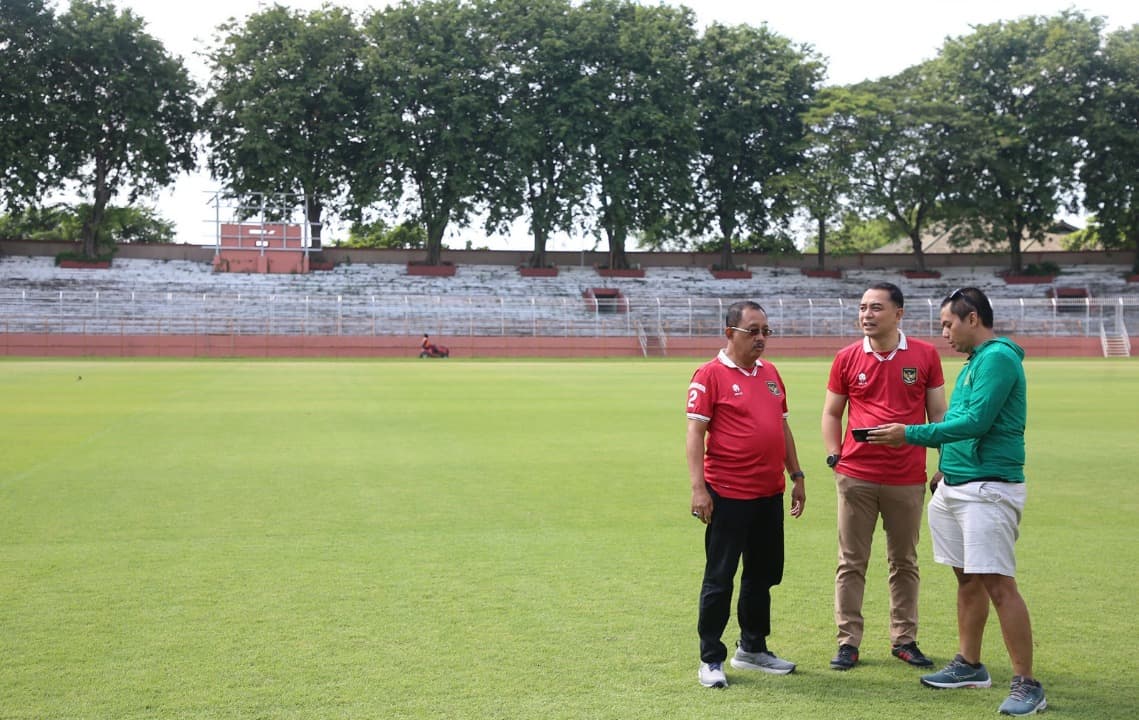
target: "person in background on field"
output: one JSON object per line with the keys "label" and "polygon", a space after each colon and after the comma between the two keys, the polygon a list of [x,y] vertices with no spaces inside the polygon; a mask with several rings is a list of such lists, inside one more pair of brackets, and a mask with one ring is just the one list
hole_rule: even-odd
{"label": "person in background on field", "polygon": [[727,309],[725,334],[727,344],[714,359],[698,368],[692,377],[687,396],[686,460],[691,481],[691,514],[704,523],[705,568],[699,602],[698,633],[700,640],[699,683],[706,687],[727,687],[723,666],[728,651],[721,638],[730,617],[734,578],[742,556],[743,562],[737,609],[740,636],[731,664],[733,668],[779,674],[792,673],[796,664],[775,656],[765,641],[771,630],[771,588],[781,583],[784,563],[783,500],[786,470],[793,481],[790,516],[801,517],[805,502],[804,480],[787,417],[787,400],[783,382],[774,365],[760,361],[771,332],[766,313],[760,305],[749,301],[735,303]]}
{"label": "person in background on field", "polygon": [[421,357],[427,356],[434,357],[449,357],[449,349],[445,347],[432,344],[429,340],[429,335],[425,333],[421,342]]}
{"label": "person in background on field", "polygon": [[1022,349],[1012,341],[994,334],[992,305],[983,292],[972,286],[953,291],[942,303],[940,313],[942,335],[955,350],[969,356],[957,379],[943,422],[924,424],[888,424],[870,432],[871,443],[895,446],[906,444],[941,448],[940,470],[942,474],[928,512],[935,561],[952,566],[958,580],[957,601],[959,653],[943,670],[921,677],[922,684],[936,688],[991,687],[991,677],[981,661],[982,640],[991,602],[996,611],[1013,672],[1009,697],[999,706],[999,713],[1015,716],[1031,715],[1047,707],[1043,687],[1033,674],[1033,643],[1029,611],[1016,583],[1015,545],[1026,496],[1024,467],[1027,396]]}
{"label": "person in background on field", "polygon": [[[837,494],[838,564],[835,579],[834,615],[837,628],[838,653],[829,664],[835,670],[848,670],[857,664],[864,631],[863,600],[872,543],[879,516],[886,534],[886,552],[889,568],[891,654],[912,665],[926,668],[933,664],[917,646],[919,579],[917,550],[927,477],[925,448],[914,446],[900,448],[857,442],[850,431],[891,422],[917,423],[941,421],[946,408],[944,378],[939,354],[932,344],[906,337],[899,326],[904,314],[904,293],[892,283],[879,283],[866,290],[859,304],[859,322],[864,338],[840,350],[831,365],[821,423],[827,465],[834,470]],[[842,425],[844,410],[847,415],[847,430]]]}

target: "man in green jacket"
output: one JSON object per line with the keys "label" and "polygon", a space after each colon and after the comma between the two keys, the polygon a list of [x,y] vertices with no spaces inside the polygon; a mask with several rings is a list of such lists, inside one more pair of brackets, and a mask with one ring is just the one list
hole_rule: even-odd
{"label": "man in green jacket", "polygon": [[1031,715],[1047,707],[1042,686],[1032,675],[1033,645],[1029,612],[1015,582],[1015,546],[1025,499],[1024,436],[1027,410],[1023,350],[1013,342],[994,334],[992,305],[982,291],[969,286],[952,292],[942,303],[940,314],[942,335],[954,349],[969,356],[956,381],[948,409],[941,422],[919,425],[888,424],[870,432],[870,442],[895,446],[907,444],[941,448],[939,470],[930,486],[937,489],[927,512],[936,562],[953,566],[959,584],[957,593],[959,653],[943,670],[921,677],[922,684],[937,688],[991,687],[991,677],[979,658],[990,602],[995,607],[1014,674],[1010,694],[998,710],[1003,714],[1017,716]]}

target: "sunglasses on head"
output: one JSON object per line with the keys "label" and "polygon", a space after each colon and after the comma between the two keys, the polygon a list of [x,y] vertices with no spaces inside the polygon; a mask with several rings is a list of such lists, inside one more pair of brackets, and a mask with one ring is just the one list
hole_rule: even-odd
{"label": "sunglasses on head", "polygon": [[951,303],[961,299],[964,303],[975,311],[977,311],[978,307],[976,303],[966,292],[964,288],[959,288],[951,292],[947,297],[946,302]]}

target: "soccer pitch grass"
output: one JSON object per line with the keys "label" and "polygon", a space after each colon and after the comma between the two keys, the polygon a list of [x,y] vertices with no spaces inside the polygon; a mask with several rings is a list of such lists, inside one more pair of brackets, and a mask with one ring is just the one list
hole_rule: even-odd
{"label": "soccer pitch grass", "polygon": [[[991,690],[932,691],[918,685],[919,672],[889,656],[884,537],[879,533],[868,581],[862,664],[846,674],[830,671],[836,499],[818,435],[828,360],[778,360],[788,387],[793,428],[807,478],[806,516],[787,522],[787,569],[774,598],[773,650],[800,664],[791,676],[749,675],[729,669],[730,689],[714,692],[697,686],[696,602],[702,563],[702,526],[690,517],[683,447],[685,387],[697,361],[0,361],[0,718],[812,718],[994,718],[1012,674],[993,613],[984,652],[995,683]],[[1030,392],[1028,443],[1029,498],[1019,545],[1019,581],[1033,614],[1037,667],[1052,711],[1065,718],[1139,718],[1136,672],[1137,506],[1133,481],[1139,362],[1098,360],[1028,361]],[[921,647],[941,666],[956,652],[952,571],[934,564],[922,533]],[[961,363],[945,362],[950,388]]]}

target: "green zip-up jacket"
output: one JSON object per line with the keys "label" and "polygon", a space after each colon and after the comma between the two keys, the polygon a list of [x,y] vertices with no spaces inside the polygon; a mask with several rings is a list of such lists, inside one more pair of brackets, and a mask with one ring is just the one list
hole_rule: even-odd
{"label": "green zip-up jacket", "polygon": [[906,426],[906,443],[941,449],[939,468],[947,485],[957,485],[981,478],[997,478],[1009,482],[1024,482],[1025,443],[1024,438],[1027,410],[1026,381],[1022,363],[1024,350],[1007,338],[997,337],[976,347],[958,375],[947,412],[940,423]]}

